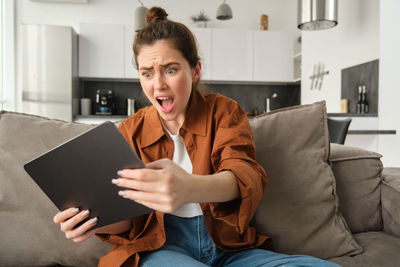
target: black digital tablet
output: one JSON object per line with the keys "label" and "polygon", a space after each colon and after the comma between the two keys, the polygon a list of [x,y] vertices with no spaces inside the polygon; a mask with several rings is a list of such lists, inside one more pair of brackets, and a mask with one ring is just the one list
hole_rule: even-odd
{"label": "black digital tablet", "polygon": [[91,210],[89,218],[98,217],[98,222],[92,229],[149,213],[153,210],[131,200],[125,199],[118,195],[120,188],[111,183],[112,178],[117,178],[117,171],[128,168],[132,169],[145,167],[142,162],[113,123],[105,122],[75,137],[25,164],[24,168],[41,189],[60,210],[78,206],[79,210],[87,209]]}

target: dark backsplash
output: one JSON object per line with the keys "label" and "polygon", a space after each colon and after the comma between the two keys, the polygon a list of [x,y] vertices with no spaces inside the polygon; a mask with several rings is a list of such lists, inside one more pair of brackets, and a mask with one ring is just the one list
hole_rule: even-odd
{"label": "dark backsplash", "polygon": [[81,90],[81,97],[90,98],[92,103],[92,114],[95,114],[95,110],[96,90],[112,90],[115,98],[116,110],[114,111],[114,115],[127,115],[127,98],[131,98],[135,99],[135,105],[137,110],[150,104],[151,103],[147,103],[144,96],[139,82],[133,81],[125,81],[103,80],[81,80],[80,86]]}
{"label": "dark backsplash", "polygon": [[[284,107],[300,104],[300,84],[271,85],[257,84],[220,84],[206,83],[209,92],[219,93],[233,99],[238,102],[245,111],[252,114],[256,108],[259,113],[263,113],[266,109],[265,105],[267,96],[271,98],[270,104],[270,109],[272,110]],[[90,98],[92,101],[92,114],[95,114],[95,98],[97,89],[106,90],[112,90],[115,97],[116,106],[115,115],[125,115],[127,107],[126,98],[135,98],[136,110],[151,104],[146,101],[139,82],[135,81],[94,80],[81,80],[80,84],[81,92],[81,97]],[[274,98],[271,97],[274,93],[278,95]]]}
{"label": "dark backsplash", "polygon": [[[212,91],[224,95],[233,99],[238,102],[245,111],[251,113],[257,108],[260,113],[263,113],[266,109],[266,98],[270,97],[270,110],[296,105],[300,104],[300,84],[276,85],[266,85],[244,84],[208,84]],[[271,98],[275,92],[277,95],[275,98]]]}

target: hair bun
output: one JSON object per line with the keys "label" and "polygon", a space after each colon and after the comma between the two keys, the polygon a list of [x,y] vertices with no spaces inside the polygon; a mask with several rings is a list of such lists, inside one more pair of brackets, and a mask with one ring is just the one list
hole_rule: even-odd
{"label": "hair bun", "polygon": [[152,7],[151,9],[147,11],[145,19],[146,19],[147,24],[149,24],[154,23],[158,21],[167,20],[167,17],[168,15],[164,9],[160,7]]}

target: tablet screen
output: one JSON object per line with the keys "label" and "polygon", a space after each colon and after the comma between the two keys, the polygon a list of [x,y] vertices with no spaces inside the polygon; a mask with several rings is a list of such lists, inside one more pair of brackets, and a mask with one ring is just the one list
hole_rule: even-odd
{"label": "tablet screen", "polygon": [[111,183],[112,178],[117,178],[117,171],[128,168],[144,168],[144,165],[113,123],[105,122],[85,132],[38,157],[25,164],[24,167],[27,172],[42,190],[59,209],[63,210],[72,207],[77,207],[81,210],[86,209],[90,210],[89,218],[98,217],[98,222],[92,229],[149,213],[153,210],[133,201],[123,198],[118,195],[119,188]]}

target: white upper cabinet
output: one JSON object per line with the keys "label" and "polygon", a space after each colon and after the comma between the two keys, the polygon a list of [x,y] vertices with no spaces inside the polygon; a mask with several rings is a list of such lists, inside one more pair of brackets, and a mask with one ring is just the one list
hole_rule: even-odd
{"label": "white upper cabinet", "polygon": [[253,36],[253,31],[242,30],[214,29],[212,31],[212,80],[231,81],[252,81],[253,77],[253,59],[254,55]]}
{"label": "white upper cabinet", "polygon": [[[225,29],[191,28],[195,36],[202,65],[201,79],[208,81],[229,81],[286,82],[293,82],[293,65],[294,35],[287,32],[260,31]],[[136,33],[132,25],[88,24],[83,22],[79,27],[79,76],[91,78],[120,78],[139,79],[139,74],[134,65],[132,46]]]}
{"label": "white upper cabinet", "polygon": [[91,24],[81,23],[79,26],[79,76],[82,77],[107,78],[120,78],[124,77],[125,56],[125,29],[124,25],[98,24]]}
{"label": "white upper cabinet", "polygon": [[198,51],[201,61],[202,66],[201,75],[201,79],[204,80],[212,80],[212,71],[211,67],[212,59],[212,31],[211,29],[203,28],[192,28],[191,30],[195,37],[196,38]]}
{"label": "white upper cabinet", "polygon": [[138,71],[135,66],[135,62],[133,56],[133,42],[136,35],[136,33],[133,25],[126,25],[125,28],[125,61],[124,59],[125,65],[125,78],[134,78],[138,79],[139,75]]}
{"label": "white upper cabinet", "polygon": [[293,81],[293,58],[294,44],[295,42],[293,34],[287,32],[261,31],[254,31],[254,73],[253,80],[256,81],[285,82],[289,82]]}

